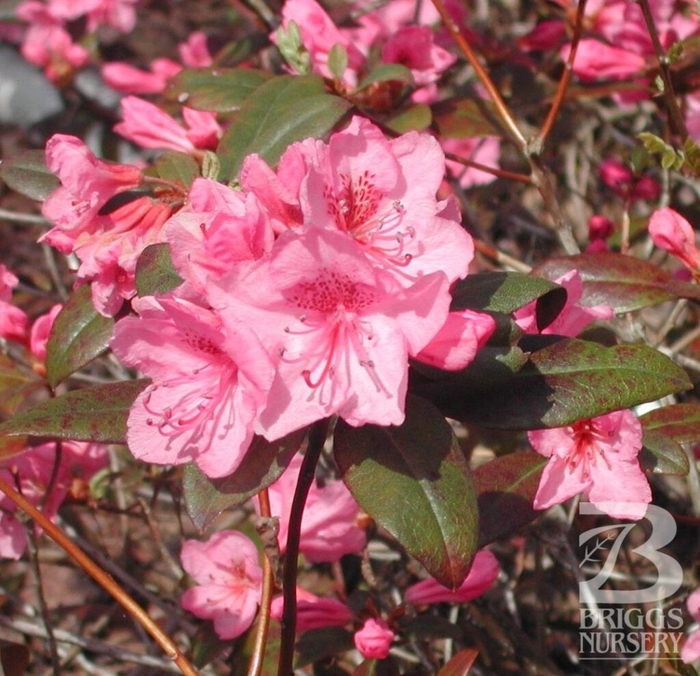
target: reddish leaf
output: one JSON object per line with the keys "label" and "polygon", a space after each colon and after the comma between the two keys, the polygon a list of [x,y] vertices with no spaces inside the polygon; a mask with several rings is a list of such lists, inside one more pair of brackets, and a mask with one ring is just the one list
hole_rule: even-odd
{"label": "reddish leaf", "polygon": [[479,654],[477,650],[473,649],[463,649],[453,656],[453,658],[438,672],[436,676],[467,676],[470,670]]}
{"label": "reddish leaf", "polygon": [[644,432],[644,450],[641,458],[644,468],[660,474],[686,475],[689,471],[688,458],[681,444],[700,443],[700,405],[692,403],[665,406],[640,417]]}
{"label": "reddish leaf", "polygon": [[483,136],[499,135],[500,131],[492,124],[491,120],[496,119],[495,111],[491,102],[484,100],[477,100],[473,98],[461,98],[441,102],[433,106],[433,115],[440,135],[444,137],[457,138],[469,138]]}
{"label": "reddish leaf", "polygon": [[155,295],[168,292],[182,284],[184,280],[179,275],[173,265],[170,253],[169,243],[158,243],[146,247],[140,255],[136,265],[135,282],[136,289],[139,296]]}
{"label": "reddish leaf", "polygon": [[37,377],[30,369],[21,369],[17,364],[4,354],[0,353],[0,417],[10,416],[23,406],[33,393],[45,386],[45,382]]}
{"label": "reddish leaf", "polygon": [[26,435],[105,443],[125,443],[127,418],[130,407],[137,396],[148,384],[149,380],[137,380],[102,385],[69,392],[61,396],[41,402],[32,408],[17,414],[0,425],[0,436],[17,436]]}
{"label": "reddish leaf", "polygon": [[468,464],[453,436],[451,428],[440,413],[427,402],[415,397],[409,397],[406,406],[406,419],[403,425],[383,427],[369,424],[356,429],[339,420],[334,437],[334,452],[345,482],[362,508],[427,568],[430,574],[447,587],[458,587],[466,576],[477,546],[478,516],[475,491]]}
{"label": "reddish leaf", "polygon": [[108,348],[109,341],[111,337],[114,320],[100,315],[92,304],[90,287],[86,284],[74,292],[56,318],[52,327],[47,345],[46,367],[49,384],[54,388],[66,378],[87,364]]}

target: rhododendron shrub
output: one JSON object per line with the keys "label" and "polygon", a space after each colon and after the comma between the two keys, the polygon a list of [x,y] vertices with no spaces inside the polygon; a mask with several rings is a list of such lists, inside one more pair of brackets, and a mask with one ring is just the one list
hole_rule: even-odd
{"label": "rhododendron shrub", "polygon": [[[691,447],[700,443],[697,373],[699,179],[697,45],[700,23],[689,2],[605,0],[574,3],[337,2],[221,3],[32,0],[18,4],[13,21],[0,23],[0,35],[65,107],[55,119],[13,133],[1,106],[3,259],[0,263],[0,549],[4,628],[27,636],[16,657],[32,653],[37,673],[122,673],[130,660],[146,670],[214,673],[456,673],[580,671],[574,648],[582,609],[569,602],[603,566],[604,537],[583,554],[571,548],[583,532],[623,528],[606,561],[616,570],[605,585],[634,588],[657,573],[637,543],[662,506],[691,528],[700,502]],[[93,636],[98,595],[76,577],[58,599],[45,569],[56,561],[69,574],[68,555],[126,610],[100,606],[99,636]],[[686,640],[679,655],[635,655],[650,673],[697,661],[697,598],[689,595]],[[125,611],[165,651],[130,652],[146,636],[120,620]],[[679,609],[694,585],[689,571],[665,606]],[[665,545],[686,566],[695,558],[686,537]],[[534,589],[550,601],[537,609],[537,632],[528,625]],[[24,84],[12,79],[6,90],[24,94]]]}

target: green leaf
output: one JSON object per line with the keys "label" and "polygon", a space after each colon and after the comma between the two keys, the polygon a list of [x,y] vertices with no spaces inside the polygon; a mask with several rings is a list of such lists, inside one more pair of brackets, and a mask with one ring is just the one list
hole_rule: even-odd
{"label": "green leaf", "polygon": [[478,651],[474,649],[469,648],[462,650],[455,654],[452,658],[437,674],[437,676],[467,676],[470,670],[478,656]]}
{"label": "green leaf", "polygon": [[194,158],[187,154],[175,151],[167,151],[158,157],[153,166],[148,169],[147,173],[154,175],[167,181],[181,184],[185,187],[189,187],[195,179],[200,176],[200,168]]}
{"label": "green leaf", "polygon": [[14,436],[25,435],[104,443],[125,443],[126,431],[126,422],[130,407],[138,395],[147,385],[149,380],[141,380],[113,383],[72,391],[58,397],[44,401],[27,410],[17,414],[0,425],[0,436]]}
{"label": "green leaf", "polygon": [[30,396],[46,385],[32,370],[21,368],[7,356],[0,352],[0,416],[4,417],[12,415],[23,406]]}
{"label": "green leaf", "polygon": [[374,84],[385,82],[391,82],[396,81],[409,85],[413,84],[414,79],[410,69],[402,64],[390,63],[380,63],[359,82],[356,92],[359,92]]}
{"label": "green leaf", "polygon": [[270,79],[270,74],[263,70],[239,68],[195,68],[182,70],[171,80],[165,93],[167,98],[195,109],[221,113],[231,112],[238,109],[256,89]]}
{"label": "green leaf", "polygon": [[432,112],[430,108],[427,104],[419,103],[412,105],[393,116],[385,122],[386,126],[397,134],[404,134],[413,131],[424,131],[432,124]]}
{"label": "green leaf", "polygon": [[230,476],[218,479],[210,479],[193,463],[186,466],[183,475],[183,490],[187,511],[192,520],[200,530],[206,529],[223,510],[242,503],[275,481],[282,473],[303,442],[307,430],[300,430],[274,442],[269,442],[262,437],[255,437],[240,466]]}
{"label": "green leaf", "polygon": [[555,313],[553,319],[561,310],[566,302],[567,294],[564,288],[548,280],[516,272],[491,272],[470,274],[463,280],[458,281],[452,293],[453,299],[451,310],[468,309],[509,314],[535,300],[544,303],[542,311],[546,308]]}
{"label": "green leaf", "polygon": [[475,492],[468,464],[453,436],[451,428],[442,415],[426,401],[409,395],[406,405],[406,419],[403,425],[382,427],[373,424],[354,428],[340,420],[335,430],[334,441],[335,457],[346,484],[362,508],[378,523],[389,531],[408,551],[424,565],[430,574],[447,587],[456,588],[465,578],[476,550],[478,531],[478,515]]}
{"label": "green leaf", "polygon": [[640,418],[644,433],[644,449],[641,458],[644,468],[660,474],[686,475],[689,470],[688,457],[681,444],[694,444],[700,442],[700,405],[692,403],[672,405],[653,410]]}
{"label": "green leaf", "polygon": [[99,314],[92,303],[90,285],[84,285],[74,292],[57,316],[52,326],[47,345],[46,364],[48,381],[53,389],[66,378],[93,360],[108,348],[114,323],[113,319],[105,317]]}
{"label": "green leaf", "polygon": [[338,626],[329,626],[310,630],[303,633],[297,642],[296,647],[297,655],[294,666],[295,670],[354,649],[353,636],[348,630]]}
{"label": "green leaf", "polygon": [[493,351],[481,351],[469,367],[460,372],[441,372],[440,377],[413,379],[413,392],[433,401],[445,415],[467,422],[499,429],[531,429],[566,426],[576,421],[645,403],[692,387],[686,373],[670,359],[659,352],[644,345],[619,345],[607,347],[583,340],[528,336],[519,343],[524,350],[531,349],[527,361],[522,367],[504,352],[495,359]]}
{"label": "green leaf", "polygon": [[0,165],[0,178],[11,188],[17,192],[37,201],[44,201],[60,184],[59,179],[46,167],[44,150],[28,150],[9,158],[3,159]]}
{"label": "green leaf", "polygon": [[339,97],[326,94],[322,78],[316,75],[300,76],[287,75],[274,78],[257,89],[242,106],[237,117],[220,142],[217,153],[221,160],[221,180],[234,180],[247,154],[257,153],[270,164],[275,164],[286,148],[291,144],[309,137],[318,138],[325,136],[351,107],[349,102]]}
{"label": "green leaf", "polygon": [[542,471],[547,462],[546,458],[536,452],[516,452],[496,458],[476,468],[473,474],[478,497],[480,527],[479,548],[515,532],[518,528],[535,519],[539,514],[532,506],[539,484]]}
{"label": "green leaf", "polygon": [[700,286],[677,281],[669,274],[650,262],[629,256],[611,252],[589,253],[551,259],[533,269],[532,274],[549,279],[555,279],[574,269],[579,270],[583,283],[583,292],[581,303],[588,306],[606,304],[611,305],[616,313],[624,313],[682,297],[700,299]]}
{"label": "green leaf", "polygon": [[181,285],[184,281],[174,268],[170,254],[169,243],[158,243],[146,247],[141,254],[137,262],[135,274],[135,284],[137,293],[139,297],[161,294],[172,290]]}
{"label": "green leaf", "polygon": [[346,49],[340,43],[336,43],[331,48],[328,55],[327,65],[330,72],[333,76],[339,80],[341,80],[348,66],[348,54]]}
{"label": "green leaf", "polygon": [[499,135],[500,131],[490,121],[498,118],[492,103],[488,101],[471,98],[461,98],[441,102],[433,106],[433,116],[440,136],[451,138],[468,138],[486,136]]}

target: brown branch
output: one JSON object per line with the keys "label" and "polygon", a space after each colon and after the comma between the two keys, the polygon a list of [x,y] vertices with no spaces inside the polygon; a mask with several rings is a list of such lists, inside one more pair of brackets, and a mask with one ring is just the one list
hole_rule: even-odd
{"label": "brown branch", "polygon": [[180,669],[181,673],[187,676],[197,676],[198,672],[185,657],[175,643],[125,591],[116,583],[114,579],[98,566],[80,549],[72,542],[70,538],[31,503],[0,477],[0,490],[22,510],[26,513],[87,573],[111,595],[151,636],[167,655]]}
{"label": "brown branch", "polygon": [[448,152],[444,152],[446,159],[460,164],[464,166],[476,169],[500,178],[503,178],[527,184],[532,184],[532,180],[531,176],[488,166],[462,157],[454,153]]}

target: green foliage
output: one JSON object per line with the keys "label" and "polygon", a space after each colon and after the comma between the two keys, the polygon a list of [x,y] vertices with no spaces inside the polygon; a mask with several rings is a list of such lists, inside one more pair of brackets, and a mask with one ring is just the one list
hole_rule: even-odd
{"label": "green foliage", "polygon": [[170,254],[170,247],[166,242],[147,246],[137,261],[135,281],[138,296],[148,296],[166,293],[180,286],[184,281],[174,268]]}
{"label": "green foliage", "polygon": [[84,285],[72,294],[54,321],[47,344],[46,365],[48,383],[54,388],[66,378],[85,366],[107,349],[115,320],[100,315],[92,304],[90,285]]}
{"label": "green foliage", "polygon": [[37,201],[44,201],[59,185],[59,180],[47,167],[45,161],[45,155],[43,150],[28,150],[9,158],[4,158],[0,164],[0,178],[11,188],[17,192]]}
{"label": "green foliage", "polygon": [[415,397],[408,397],[405,423],[396,427],[365,426],[354,428],[339,420],[334,435],[335,457],[346,484],[362,508],[376,521],[385,528],[416,558],[424,565],[431,575],[447,587],[457,587],[464,580],[477,547],[478,515],[475,490],[468,464],[454,438],[452,430],[441,414],[427,402]]}

